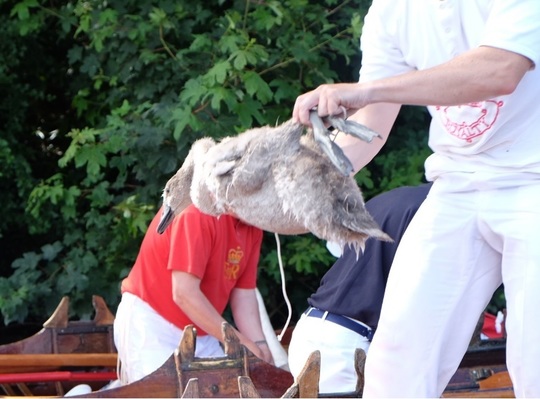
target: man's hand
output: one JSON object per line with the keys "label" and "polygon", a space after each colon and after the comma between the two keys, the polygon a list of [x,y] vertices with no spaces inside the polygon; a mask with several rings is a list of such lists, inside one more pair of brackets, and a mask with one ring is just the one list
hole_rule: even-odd
{"label": "man's hand", "polygon": [[309,115],[310,111],[316,108],[319,116],[324,117],[330,115],[334,116],[346,113],[347,116],[352,114],[367,104],[365,97],[367,93],[359,83],[342,83],[340,84],[322,85],[317,88],[298,97],[295,103],[292,116],[294,120],[308,126],[311,126]]}

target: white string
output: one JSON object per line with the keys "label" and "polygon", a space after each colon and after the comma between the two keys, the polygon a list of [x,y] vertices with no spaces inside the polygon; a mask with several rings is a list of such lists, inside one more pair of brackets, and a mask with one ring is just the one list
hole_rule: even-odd
{"label": "white string", "polygon": [[281,281],[282,285],[282,290],[285,301],[287,305],[288,312],[288,316],[285,324],[281,332],[277,337],[280,343],[287,329],[291,319],[292,315],[292,307],[289,299],[287,295],[285,277],[283,264],[281,256],[280,244],[279,235],[275,232],[275,236],[277,244],[277,250],[278,262],[280,270]]}

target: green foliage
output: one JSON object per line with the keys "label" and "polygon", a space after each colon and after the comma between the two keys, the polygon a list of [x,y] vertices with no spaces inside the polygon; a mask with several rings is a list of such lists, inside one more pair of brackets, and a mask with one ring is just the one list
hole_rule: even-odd
{"label": "green foliage", "polygon": [[[202,2],[161,0],[61,1],[6,1],[0,5],[0,32],[4,33],[0,51],[6,62],[0,66],[0,85],[9,90],[10,99],[0,99],[0,118],[5,128],[0,140],[0,159],[8,166],[0,171],[0,183],[9,189],[0,191],[4,205],[0,226],[1,246],[12,248],[0,265],[0,307],[5,323],[47,316],[63,295],[70,295],[74,316],[89,317],[91,294],[103,295],[114,310],[119,298],[118,286],[135,259],[146,226],[158,208],[163,184],[179,167],[192,143],[202,136],[224,137],[257,125],[274,124],[289,119],[295,96],[324,82],[350,80],[358,68],[358,40],[369,1],[295,0],[258,2],[244,1],[212,1]],[[304,307],[306,295],[315,288],[322,274],[334,262],[321,241],[309,236],[283,238],[282,247],[289,285],[294,286],[295,301]],[[419,140],[411,139],[395,152],[389,150],[379,162],[357,176],[368,197],[397,185],[418,183],[421,179],[421,164],[425,154],[418,152]],[[272,237],[266,237],[262,258],[261,291],[268,296],[272,314],[280,314],[285,307],[275,288],[278,283],[276,248]],[[415,136],[419,123],[396,137]]]}
{"label": "green foliage", "polygon": [[[259,275],[259,290],[264,298],[270,316],[283,322],[287,316],[287,308],[284,302],[282,289],[277,289],[278,285],[285,284],[286,294],[292,302],[293,313],[297,318],[307,307],[306,299],[318,286],[321,277],[335,259],[326,248],[325,243],[319,240],[315,240],[309,235],[293,237],[287,236],[280,236],[276,238],[274,234],[267,233],[262,252],[261,265]],[[282,263],[284,274],[282,282],[279,262]],[[276,328],[282,327],[276,324]]]}

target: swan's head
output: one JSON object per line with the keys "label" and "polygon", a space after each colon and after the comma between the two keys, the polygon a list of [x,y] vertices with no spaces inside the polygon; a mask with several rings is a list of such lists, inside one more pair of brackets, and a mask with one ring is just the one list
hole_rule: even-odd
{"label": "swan's head", "polygon": [[[175,175],[170,178],[166,184],[162,194],[163,200],[163,212],[157,230],[160,234],[164,232],[173,219],[192,203],[192,199],[190,194],[193,183],[195,162],[201,162],[204,158],[209,149],[215,145],[213,138],[203,138],[196,141],[192,146],[182,165]],[[196,185],[202,182],[195,182]]]}
{"label": "swan's head", "polygon": [[167,182],[162,195],[163,199],[162,214],[157,229],[158,234],[162,234],[175,217],[174,208],[175,210],[174,198],[171,194],[171,186],[174,186],[175,180],[176,175]]}
{"label": "swan's head", "polygon": [[185,170],[181,168],[166,184],[162,194],[163,202],[161,218],[157,228],[157,233],[162,234],[173,220],[175,216],[181,213],[185,208],[191,204],[191,199],[189,195],[191,180],[191,176],[186,176]]}

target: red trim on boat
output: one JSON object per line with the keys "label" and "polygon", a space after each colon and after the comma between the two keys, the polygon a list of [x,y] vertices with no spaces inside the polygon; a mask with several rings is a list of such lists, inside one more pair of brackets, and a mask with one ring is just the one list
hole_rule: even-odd
{"label": "red trim on boat", "polygon": [[0,383],[4,384],[15,383],[43,382],[64,381],[98,381],[117,380],[117,373],[112,371],[98,372],[82,372],[60,371],[53,371],[51,372],[16,373],[0,374]]}

